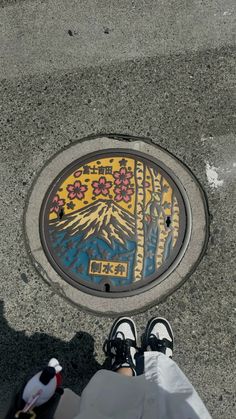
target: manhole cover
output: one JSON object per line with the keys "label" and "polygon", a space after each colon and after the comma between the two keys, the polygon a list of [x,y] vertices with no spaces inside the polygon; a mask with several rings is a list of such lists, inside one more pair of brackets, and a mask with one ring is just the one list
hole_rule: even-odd
{"label": "manhole cover", "polygon": [[168,274],[168,269],[176,259],[183,244],[187,227],[186,204],[170,170],[164,170],[161,162],[149,158],[143,153],[132,153],[128,150],[108,150],[98,153],[93,153],[74,162],[63,170],[53,182],[47,193],[43,203],[40,224],[41,236],[44,250],[53,266],[64,279],[89,292],[98,294],[110,292],[112,297],[121,292],[129,293],[141,287],[147,286],[158,279],[163,273]]}
{"label": "manhole cover", "polygon": [[[189,246],[195,218],[189,195],[194,195],[194,205],[202,205],[201,222],[198,226],[199,230],[203,226],[202,234],[198,235],[198,242],[196,256],[192,258],[196,262],[204,245],[206,236],[205,203],[198,185],[180,163],[166,152],[159,148],[139,140],[127,143],[118,138],[108,138],[100,137],[73,146],[59,153],[43,170],[33,188],[26,216],[27,236],[28,234],[32,255],[43,276],[52,283],[59,282],[61,292],[74,302],[93,310],[104,312],[131,311],[140,309],[161,297],[164,293],[159,287],[167,281],[171,281],[171,288],[175,288],[186,276],[185,272],[181,272],[181,263]],[[39,231],[32,232],[32,216],[39,218]],[[35,213],[35,202],[31,209],[32,195],[40,204]],[[194,267],[191,260],[189,267],[185,267],[186,274]],[[201,202],[195,202],[201,195]],[[125,307],[125,301],[131,303]]]}

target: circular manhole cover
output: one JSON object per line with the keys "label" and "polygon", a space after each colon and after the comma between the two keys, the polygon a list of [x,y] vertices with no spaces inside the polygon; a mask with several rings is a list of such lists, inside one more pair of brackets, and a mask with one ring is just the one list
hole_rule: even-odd
{"label": "circular manhole cover", "polygon": [[[190,203],[191,187],[198,191],[198,196],[194,196],[195,202],[201,195],[202,211],[200,225],[203,229],[199,248],[194,259],[195,264],[199,257],[199,250],[203,248],[206,236],[205,213],[205,204],[199,187],[188,171],[164,150],[139,140],[127,143],[116,138],[99,137],[73,146],[61,152],[44,168],[34,186],[29,202],[26,218],[26,228],[32,255],[43,276],[52,283],[57,282],[60,291],[73,301],[92,310],[104,312],[125,312],[142,309],[146,305],[152,303],[165,294],[161,289],[161,284],[170,278],[173,283],[171,288],[175,288],[186,275],[176,272],[182,261],[190,244],[195,217]],[[33,233],[30,228],[32,216],[37,216],[39,223],[39,231]],[[37,194],[38,207],[35,215],[35,204],[31,206],[32,196]],[[189,268],[194,268],[191,260]]]}
{"label": "circular manhole cover", "polygon": [[186,205],[188,205],[174,179],[174,174],[169,170],[165,170],[160,162],[152,159],[143,153],[109,149],[99,153],[93,153],[75,161],[61,172],[49,188],[42,206],[40,225],[42,243],[46,254],[53,266],[64,279],[87,292],[100,295],[110,292],[111,297],[125,293],[129,295],[139,288],[150,285],[163,274],[168,275],[168,269],[177,258],[183,245],[187,230]]}

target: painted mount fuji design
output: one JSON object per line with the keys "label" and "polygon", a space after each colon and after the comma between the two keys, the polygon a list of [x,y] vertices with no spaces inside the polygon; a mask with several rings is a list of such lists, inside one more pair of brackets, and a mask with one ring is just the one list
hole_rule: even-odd
{"label": "painted mount fuji design", "polygon": [[134,240],[135,236],[135,220],[134,216],[120,207],[113,200],[100,200],[98,201],[87,206],[87,207],[65,216],[59,221],[57,220],[50,223],[55,231],[63,231],[69,236],[82,235],[84,240],[88,239],[93,236],[101,239],[111,245],[113,240],[122,245],[124,245],[126,240]]}

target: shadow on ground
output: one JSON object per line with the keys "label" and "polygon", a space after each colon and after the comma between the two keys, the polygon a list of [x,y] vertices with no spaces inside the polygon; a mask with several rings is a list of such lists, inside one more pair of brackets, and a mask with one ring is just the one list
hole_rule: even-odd
{"label": "shadow on ground", "polygon": [[95,359],[94,348],[94,340],[92,336],[84,332],[78,332],[70,342],[64,342],[59,339],[52,337],[43,333],[36,333],[29,337],[22,331],[16,331],[11,328],[4,317],[4,311],[3,302],[0,302],[0,371],[1,381],[0,388],[4,401],[4,405],[0,407],[0,412],[3,413],[7,409],[12,393],[29,377],[33,375],[44,367],[52,357],[56,357],[60,362],[63,367],[63,385],[72,389],[78,394],[80,394],[93,375],[101,368],[106,368],[106,362],[102,365],[98,364]]}
{"label": "shadow on ground", "polygon": [[[22,331],[18,332],[11,328],[4,317],[3,301],[0,301],[0,332],[1,342],[0,361],[1,393],[7,396],[3,407],[1,405],[1,417],[5,417],[12,400],[12,395],[33,375],[40,370],[46,365],[51,357],[56,357],[60,362],[63,367],[64,386],[73,389],[76,393],[80,394],[89,381],[96,372],[103,368],[107,368],[107,359],[102,366],[95,360],[94,347],[94,339],[88,333],[82,332],[78,332],[70,342],[64,342],[60,340],[42,333],[36,333],[29,337]],[[183,417],[188,417],[194,419],[200,419],[199,415],[195,412],[185,399],[188,397],[188,392],[178,392],[174,393],[174,397],[175,403],[173,403],[173,394],[159,388],[158,398],[171,406],[173,404],[169,409],[169,413],[174,417],[175,404],[178,405],[178,399],[180,404],[178,408]],[[108,399],[112,399],[112,389],[108,382],[107,393]],[[45,409],[48,414],[47,407],[45,403]],[[10,413],[7,417],[12,417]],[[44,418],[44,415],[38,415]],[[105,382],[101,382],[102,386]],[[114,409],[118,409],[117,405]]]}

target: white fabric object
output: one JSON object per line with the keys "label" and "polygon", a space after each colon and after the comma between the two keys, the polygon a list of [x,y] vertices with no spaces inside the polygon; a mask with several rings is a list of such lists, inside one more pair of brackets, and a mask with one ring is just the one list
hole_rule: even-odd
{"label": "white fabric object", "polygon": [[64,393],[61,398],[57,409],[54,416],[54,419],[70,419],[74,418],[74,416],[78,414],[80,401],[80,397],[70,389],[66,388],[64,391]]}
{"label": "white fabric object", "polygon": [[61,365],[60,365],[58,360],[55,358],[53,358],[49,361],[48,366],[55,368],[56,373],[58,373],[62,371],[62,369]]}
{"label": "white fabric object", "polygon": [[40,378],[42,371],[41,371],[31,378],[26,385],[24,389],[22,397],[25,402],[31,401],[31,400],[35,395],[38,391],[42,391],[41,395],[40,395],[35,404],[35,406],[39,406],[47,402],[54,394],[57,386],[57,382],[56,377],[52,378],[48,384],[46,385],[40,382],[39,378]]}
{"label": "white fabric object", "polygon": [[105,370],[98,371],[92,378],[84,390],[82,394],[79,406],[79,412],[77,416],[69,416],[67,411],[66,419],[90,419],[94,418],[99,419],[153,419],[211,419],[210,415],[194,388],[175,362],[162,353],[156,352],[144,352],[144,358],[145,374],[134,377],[127,377],[120,374]]}

